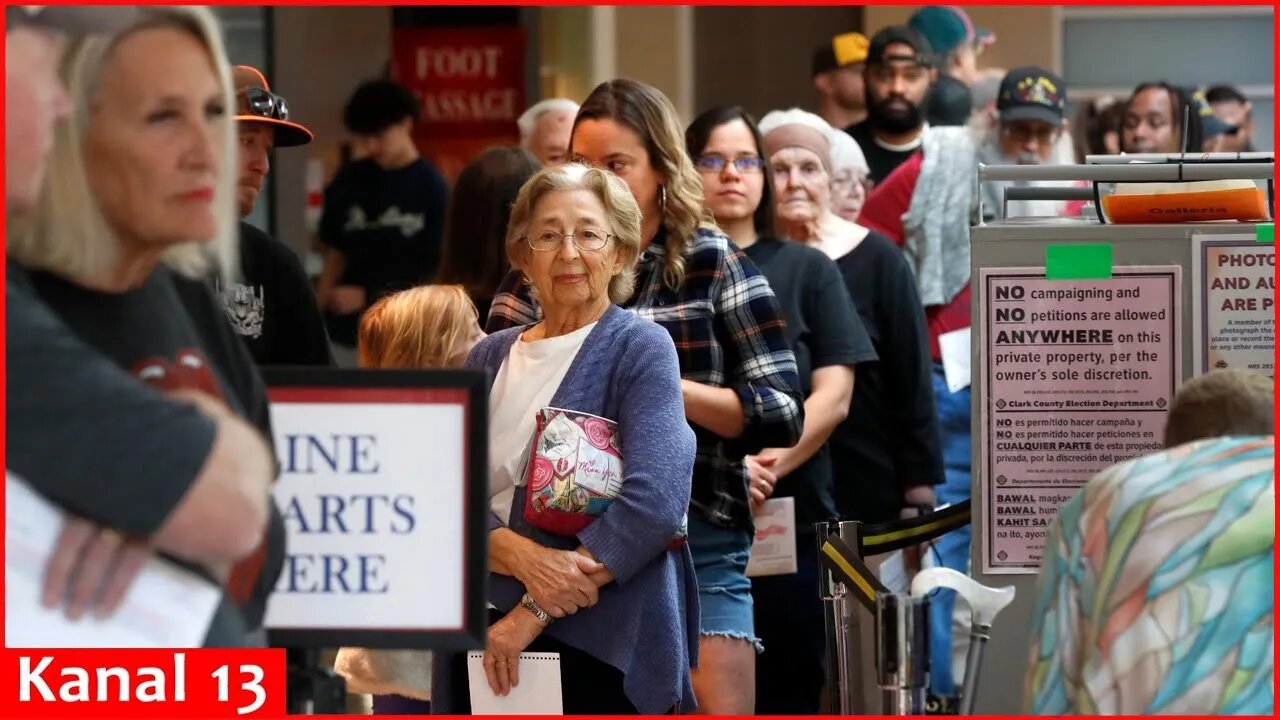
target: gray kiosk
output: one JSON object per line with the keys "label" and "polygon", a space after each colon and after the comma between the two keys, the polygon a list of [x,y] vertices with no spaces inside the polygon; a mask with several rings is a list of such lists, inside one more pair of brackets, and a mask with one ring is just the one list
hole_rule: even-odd
{"label": "gray kiosk", "polygon": [[[976,714],[1021,714],[1038,569],[1046,530],[1059,508],[1094,473],[1115,463],[1159,449],[1168,403],[1183,380],[1214,367],[1244,366],[1274,374],[1274,249],[1269,224],[1223,222],[1113,226],[1088,213],[1080,218],[1021,218],[980,225],[971,230],[972,331],[972,576],[985,586],[1016,586],[1016,598],[993,628],[974,707]],[[1164,158],[1164,164],[1097,164],[1061,167],[980,167],[979,181],[1183,182],[1197,180],[1248,179],[1269,187],[1274,178],[1274,158],[1187,164]],[[1071,189],[1068,195],[1097,197],[1092,190]],[[1033,190],[1020,199],[1045,198],[1044,192]]]}

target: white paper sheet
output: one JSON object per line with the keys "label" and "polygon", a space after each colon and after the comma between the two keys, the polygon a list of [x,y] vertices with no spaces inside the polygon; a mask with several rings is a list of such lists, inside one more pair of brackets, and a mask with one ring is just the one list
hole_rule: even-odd
{"label": "white paper sheet", "polygon": [[972,356],[971,335],[971,328],[965,328],[958,330],[941,334],[939,340],[945,376],[950,392],[954,393],[969,386],[971,381],[971,360]]}
{"label": "white paper sheet", "polygon": [[754,515],[756,532],[746,573],[747,577],[757,577],[796,573],[797,567],[796,523],[794,497],[768,499]]}
{"label": "white paper sheet", "polygon": [[64,513],[10,473],[6,475],[5,594],[6,646],[12,648],[194,648],[202,645],[222,592],[214,584],[161,558],[151,558],[139,573],[115,614],[101,621],[85,616],[74,622],[66,618],[61,608],[48,610],[39,603],[44,572],[62,527]]}
{"label": "white paper sheet", "polygon": [[467,655],[468,676],[472,715],[564,715],[560,658],[559,653],[521,653],[519,663],[519,684],[503,697],[496,696],[490,687],[483,667],[483,652],[473,651]]}
{"label": "white paper sheet", "polygon": [[892,593],[909,593],[910,585],[910,579],[906,571],[902,550],[897,550],[886,556],[879,568],[879,578],[882,584]]}

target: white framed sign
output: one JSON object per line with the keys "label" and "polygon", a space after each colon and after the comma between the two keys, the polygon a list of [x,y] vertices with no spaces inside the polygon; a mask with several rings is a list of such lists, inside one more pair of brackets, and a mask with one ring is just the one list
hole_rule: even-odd
{"label": "white framed sign", "polygon": [[268,383],[273,437],[280,473],[273,495],[286,524],[286,561],[267,606],[265,621],[273,645],[289,647],[332,647],[344,645],[378,648],[464,649],[483,646],[487,624],[485,588],[487,577],[487,391],[483,373],[468,371],[382,371],[297,368],[263,371]]}
{"label": "white framed sign", "polygon": [[1193,239],[1193,328],[1194,374],[1201,375],[1217,369],[1236,368],[1274,375],[1275,351],[1275,242],[1259,242],[1253,234],[1241,235],[1196,235]]}

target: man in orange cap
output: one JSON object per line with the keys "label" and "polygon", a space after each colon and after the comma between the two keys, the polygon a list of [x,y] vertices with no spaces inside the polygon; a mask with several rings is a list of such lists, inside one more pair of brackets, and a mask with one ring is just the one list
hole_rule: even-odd
{"label": "man in orange cap", "polygon": [[[240,259],[242,274],[239,282],[231,282],[221,291],[229,322],[246,343],[255,360],[262,366],[297,365],[332,366],[333,360],[326,331],[311,284],[294,252],[244,220],[240,224]],[[314,136],[305,126],[290,120],[286,99],[271,91],[264,74],[248,65],[233,68],[239,148],[237,199],[241,218],[251,214],[270,168],[270,153],[276,148],[306,145]]]}

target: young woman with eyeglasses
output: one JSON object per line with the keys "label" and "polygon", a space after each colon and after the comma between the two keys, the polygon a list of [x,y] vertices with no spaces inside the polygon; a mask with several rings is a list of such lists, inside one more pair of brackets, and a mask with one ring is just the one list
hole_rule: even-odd
{"label": "young woman with eyeglasses", "polygon": [[806,408],[801,440],[791,448],[768,448],[745,460],[753,479],[752,504],[756,510],[770,497],[792,497],[795,504],[797,573],[752,578],[756,632],[765,648],[756,661],[756,713],[761,714],[819,714],[824,671],[825,642],[823,604],[817,591],[819,576],[815,523],[836,517],[826,440],[847,415],[854,387],[854,366],[877,358],[834,262],[817,249],[781,238],[775,233],[773,187],[762,152],[763,142],[754,119],[739,107],[719,107],[706,111],[686,131],[686,146],[700,173],[708,205],[719,225],[765,274],[786,316],[788,337],[796,357]]}

